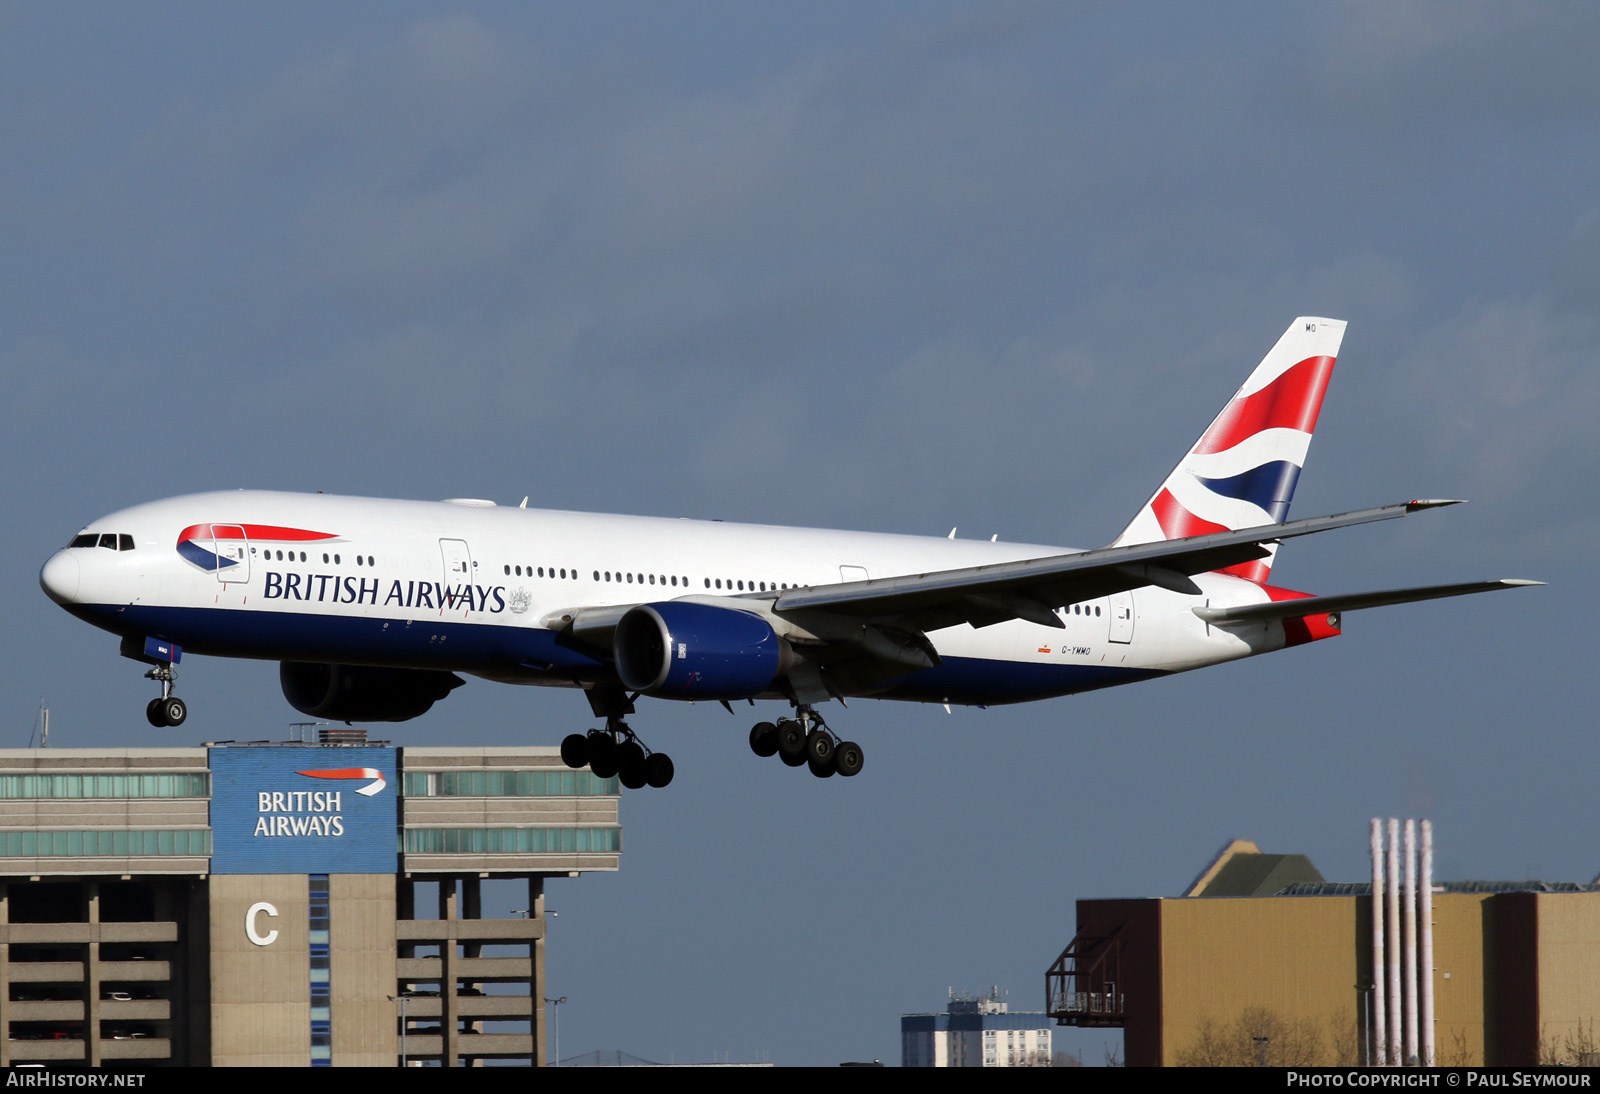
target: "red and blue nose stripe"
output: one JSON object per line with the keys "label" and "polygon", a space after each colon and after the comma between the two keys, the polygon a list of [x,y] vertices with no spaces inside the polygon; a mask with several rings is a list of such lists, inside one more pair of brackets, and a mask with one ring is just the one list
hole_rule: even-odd
{"label": "red and blue nose stripe", "polygon": [[224,558],[202,546],[200,540],[210,544],[219,541],[251,541],[306,542],[338,538],[336,534],[283,526],[248,524],[203,523],[184,528],[177,538],[176,549],[181,556],[201,569],[211,572],[237,565],[236,560]]}

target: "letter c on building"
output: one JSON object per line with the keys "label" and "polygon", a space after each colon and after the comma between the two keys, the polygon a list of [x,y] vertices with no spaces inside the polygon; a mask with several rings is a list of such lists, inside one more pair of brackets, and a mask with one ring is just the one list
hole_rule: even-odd
{"label": "letter c on building", "polygon": [[277,940],[279,933],[275,928],[263,935],[257,931],[257,916],[263,913],[270,917],[276,918],[279,913],[273,905],[267,902],[257,902],[248,909],[245,919],[245,932],[250,942],[259,947],[269,946]]}

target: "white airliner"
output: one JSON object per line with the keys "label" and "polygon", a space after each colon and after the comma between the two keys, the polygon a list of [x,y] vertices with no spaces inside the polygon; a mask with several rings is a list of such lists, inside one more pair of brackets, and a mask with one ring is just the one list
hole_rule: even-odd
{"label": "white airliner", "polygon": [[1298,318],[1126,528],[1109,546],[1088,552],[1034,545],[537,510],[464,499],[424,502],[251,491],[200,494],[137,505],[92,522],[43,565],[41,586],[69,612],[121,637],[123,655],[149,664],[162,693],[146,710],[152,725],[181,725],[187,707],[173,692],[173,668],[187,652],[279,661],[284,697],[304,714],[351,722],[416,718],[471,675],[506,682],[583,688],[603,728],[565,738],[563,759],[634,787],[669,783],[671,759],[645,749],[625,721],[639,696],[685,700],[787,700],[795,715],[752,728],[751,748],[822,776],[860,772],[862,749],[834,737],[815,707],[856,696],[950,704],[998,704],[1044,699],[1207,666],[1336,635],[1344,611],[1539,583],[1504,580],[1319,597],[1270,585],[1270,566],[1282,539],[1398,517],[1451,501],[1419,501],[1291,522],[1285,519],[1346,325],[1341,320]]}

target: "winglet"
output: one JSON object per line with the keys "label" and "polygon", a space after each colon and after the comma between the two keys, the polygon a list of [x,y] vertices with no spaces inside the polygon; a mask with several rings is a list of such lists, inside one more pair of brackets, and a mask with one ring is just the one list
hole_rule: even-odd
{"label": "winglet", "polygon": [[1466,503],[1466,499],[1417,499],[1406,503],[1407,513],[1428,509],[1462,504]]}

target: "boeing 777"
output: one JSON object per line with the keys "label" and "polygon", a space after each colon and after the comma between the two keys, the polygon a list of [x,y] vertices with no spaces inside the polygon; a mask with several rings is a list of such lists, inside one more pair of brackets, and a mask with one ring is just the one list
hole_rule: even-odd
{"label": "boeing 777", "polygon": [[1539,583],[1507,579],[1319,597],[1269,583],[1277,546],[1291,538],[1403,516],[1453,502],[1424,500],[1290,522],[1286,517],[1346,326],[1341,320],[1297,318],[1125,529],[1107,546],[1086,552],[1036,545],[538,510],[469,499],[423,502],[253,491],[205,493],[138,505],[91,522],[45,563],[39,579],[49,596],[73,614],[120,637],[122,655],[145,663],[162,692],[146,709],[152,725],[179,726],[188,714],[172,683],[183,652],[279,661],[283,695],[299,712],[347,722],[416,718],[463,683],[461,673],[503,682],[582,688],[603,727],[562,741],[563,760],[634,788],[671,782],[671,759],[646,748],[626,721],[638,699],[786,701],[793,715],[753,726],[751,749],[822,776],[858,774],[864,762],[859,745],[836,738],[817,707],[856,696],[972,706],[1040,700],[1199,668],[1335,636],[1346,611]]}

